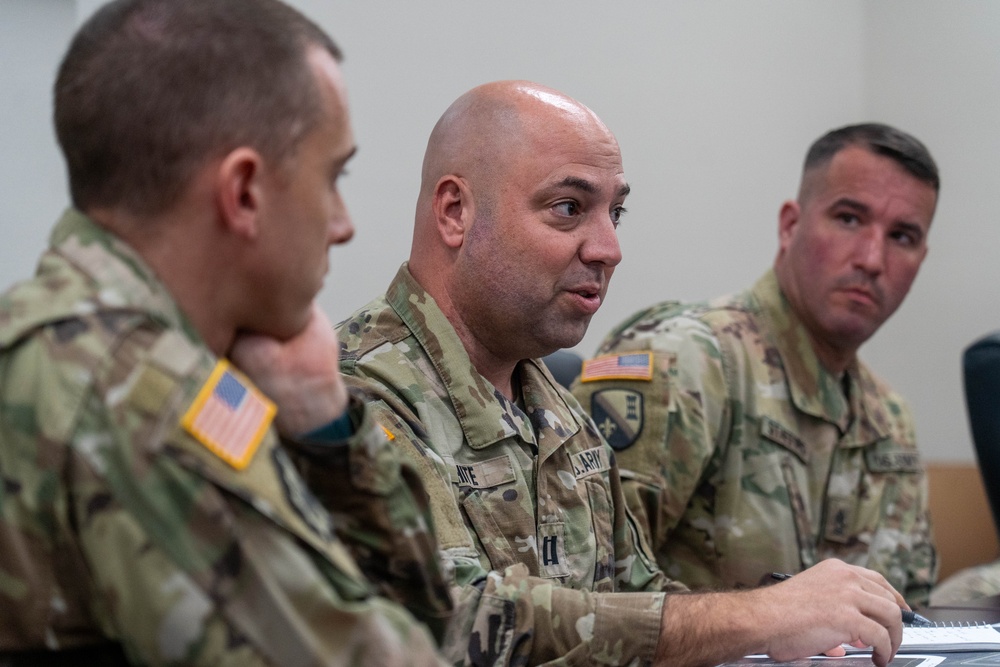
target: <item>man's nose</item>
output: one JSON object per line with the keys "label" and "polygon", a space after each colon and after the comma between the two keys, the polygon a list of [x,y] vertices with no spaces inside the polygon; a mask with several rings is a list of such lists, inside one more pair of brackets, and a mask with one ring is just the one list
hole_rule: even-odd
{"label": "man's nose", "polygon": [[870,275],[878,275],[883,271],[885,264],[886,241],[883,233],[878,227],[873,225],[865,229],[858,235],[854,260],[856,266]]}
{"label": "man's nose", "polygon": [[350,215],[345,206],[341,204],[330,220],[329,229],[328,241],[330,245],[335,245],[347,243],[354,235],[354,226]]}
{"label": "man's nose", "polygon": [[615,226],[609,218],[603,218],[592,225],[588,225],[589,229],[584,230],[586,236],[580,250],[580,258],[585,264],[598,263],[611,267],[618,265],[622,259],[622,254]]}

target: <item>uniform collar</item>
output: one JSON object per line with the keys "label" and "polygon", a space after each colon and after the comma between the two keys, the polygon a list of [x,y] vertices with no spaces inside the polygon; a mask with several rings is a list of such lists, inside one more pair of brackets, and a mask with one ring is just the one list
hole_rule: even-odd
{"label": "uniform collar", "polygon": [[131,310],[147,314],[171,328],[182,329],[192,341],[201,341],[200,336],[181,312],[169,291],[139,254],[129,245],[78,210],[70,208],[65,212],[51,233],[50,240],[51,251],[62,257],[95,283],[98,287],[93,294],[100,307],[122,311]]}
{"label": "uniform collar", "polygon": [[474,449],[481,449],[514,436],[531,445],[542,459],[582,427],[567,401],[567,395],[544,368],[541,360],[529,359],[518,363],[513,381],[518,384],[524,403],[524,411],[509,400],[475,369],[457,333],[433,299],[413,277],[404,262],[386,292],[386,301],[420,344],[446,390],[469,446]]}
{"label": "uniform collar", "polygon": [[845,397],[841,379],[825,369],[818,358],[804,326],[781,291],[775,274],[772,268],[766,272],[751,289],[752,298],[766,323],[764,335],[770,339],[768,347],[777,351],[789,388],[791,401],[798,410],[837,425],[843,437],[843,445],[864,445],[888,436],[889,421],[879,398],[874,378],[865,366],[855,356],[845,372],[844,384],[848,387],[849,397]]}

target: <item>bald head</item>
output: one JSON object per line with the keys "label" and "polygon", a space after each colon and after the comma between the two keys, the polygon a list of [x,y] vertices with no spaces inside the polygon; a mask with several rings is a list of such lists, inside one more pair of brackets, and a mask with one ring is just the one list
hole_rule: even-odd
{"label": "bald head", "polygon": [[422,257],[428,257],[432,250],[427,246],[438,241],[432,213],[434,193],[443,177],[452,176],[463,178],[475,192],[477,205],[482,209],[491,207],[498,189],[504,186],[507,171],[535,151],[538,139],[550,136],[553,131],[574,131],[591,136],[595,134],[605,137],[618,149],[614,136],[597,115],[586,106],[556,90],[528,81],[508,80],[488,83],[475,87],[455,100],[438,120],[429,138],[423,162],[420,193],[418,198],[411,263],[416,262],[419,271]]}
{"label": "bald head", "polygon": [[447,109],[432,131],[425,154],[409,269],[454,325],[482,374],[495,360],[502,380],[517,361],[578,343],[603,297],[610,277],[621,256],[615,231],[628,191],[617,140],[592,110],[556,90],[525,81],[502,81],[482,85],[464,94]]}
{"label": "bald head", "polygon": [[506,164],[512,155],[523,152],[530,144],[533,137],[554,125],[572,124],[592,130],[598,128],[611,135],[603,123],[589,108],[555,90],[527,81],[498,81],[476,87],[459,97],[443,114],[430,135],[423,164],[421,194],[429,194],[442,176],[453,173],[470,178],[496,176],[498,168]]}

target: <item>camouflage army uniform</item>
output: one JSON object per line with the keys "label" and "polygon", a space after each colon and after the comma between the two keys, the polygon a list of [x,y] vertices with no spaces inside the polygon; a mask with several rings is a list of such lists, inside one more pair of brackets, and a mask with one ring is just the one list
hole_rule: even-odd
{"label": "camouflage army uniform", "polygon": [[[333,529],[331,517],[306,489],[289,453],[270,429],[239,471],[182,429],[180,419],[218,362],[196,335],[162,284],[132,250],[76,211],[68,211],[57,226],[36,277],[0,296],[0,652],[47,649],[70,650],[105,644],[135,663],[202,665],[335,665],[440,664],[431,635],[399,605],[376,597]],[[378,526],[390,517],[400,528],[419,533],[427,525],[384,436],[361,401],[354,398],[351,409],[357,435],[338,443],[298,442],[294,456],[329,471],[346,494],[358,493],[371,505],[373,541],[360,551],[379,549],[379,540],[397,540]],[[400,573],[414,564],[398,563]],[[244,379],[244,390],[257,391]]]}
{"label": "camouflage army uniform", "polygon": [[[627,501],[650,540],[664,573],[695,588],[757,585],[768,572],[798,572],[832,556],[879,572],[913,604],[924,604],[936,574],[936,557],[929,526],[926,480],[915,444],[911,417],[903,401],[858,361],[842,381],[822,369],[803,328],[780,293],[774,271],[767,272],[749,292],[700,304],[662,303],[633,316],[604,339],[596,360],[589,361],[573,390],[619,455]],[[630,374],[628,364],[649,374]]]}
{"label": "camouflage army uniform", "polygon": [[957,572],[940,583],[931,591],[930,600],[932,606],[947,606],[972,600],[1000,595],[1000,560],[989,563],[967,568]]}
{"label": "camouflage army uniform", "polygon": [[385,293],[339,325],[342,369],[379,400],[373,406],[379,422],[388,427],[399,449],[416,463],[428,491],[438,540],[447,561],[453,566],[460,619],[444,648],[453,660],[477,664],[533,664],[556,659],[558,664],[645,664],[652,657],[660,630],[663,593],[653,592],[624,594],[620,591],[659,591],[669,586],[644,547],[638,546],[634,524],[625,511],[617,468],[612,454],[573,398],[560,388],[539,360],[525,360],[517,366],[514,385],[521,398],[515,406],[475,370],[458,336],[432,298],[417,284],[404,264]]}

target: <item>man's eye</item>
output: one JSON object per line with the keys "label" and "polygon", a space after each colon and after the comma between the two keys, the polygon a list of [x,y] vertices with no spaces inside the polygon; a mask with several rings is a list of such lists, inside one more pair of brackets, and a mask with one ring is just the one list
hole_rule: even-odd
{"label": "man's eye", "polygon": [[568,217],[572,217],[580,213],[580,207],[576,201],[564,201],[558,203],[553,206],[553,209],[559,214]]}
{"label": "man's eye", "polygon": [[627,211],[626,207],[621,206],[617,206],[612,209],[611,214],[611,220],[616,228],[620,223],[622,217]]}
{"label": "man's eye", "polygon": [[917,244],[918,240],[911,232],[900,231],[890,233],[890,237],[900,245],[905,246],[913,246]]}
{"label": "man's eye", "polygon": [[852,213],[841,213],[836,216],[837,219],[846,225],[851,226],[858,224],[860,220],[858,216]]}

